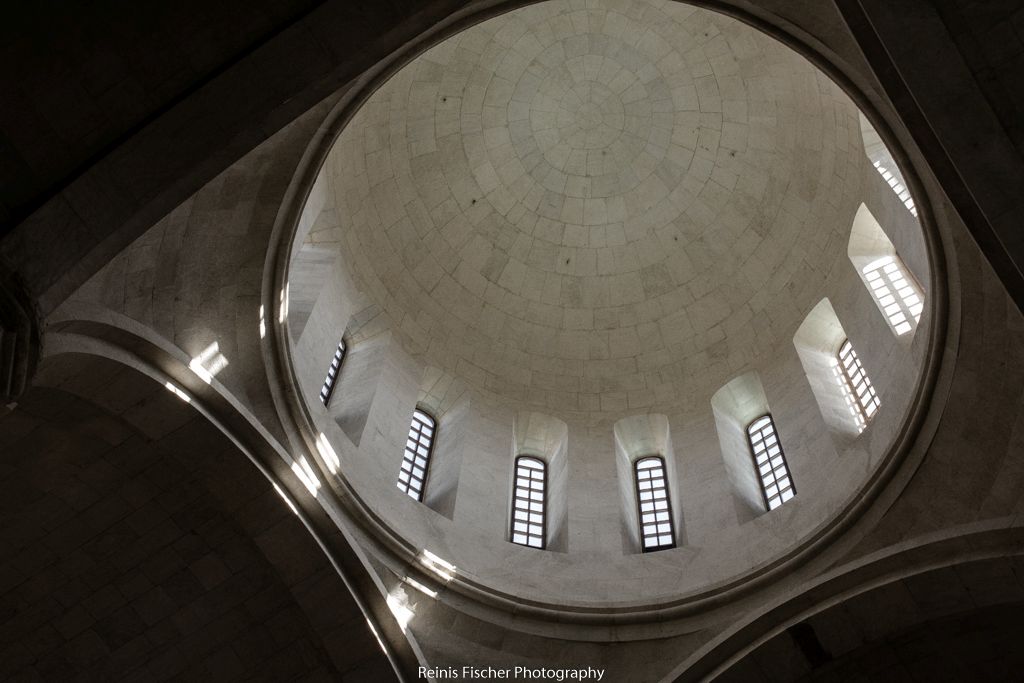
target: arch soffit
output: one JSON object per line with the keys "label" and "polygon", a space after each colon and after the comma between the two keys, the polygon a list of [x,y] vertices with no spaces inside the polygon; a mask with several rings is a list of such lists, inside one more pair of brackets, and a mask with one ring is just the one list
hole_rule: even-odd
{"label": "arch soffit", "polygon": [[[826,573],[780,596],[721,633],[677,666],[670,678],[677,683],[712,680],[793,625],[843,607],[854,599],[869,596],[903,581],[914,581],[935,572],[973,563],[993,563],[1024,556],[1024,520],[1014,516],[990,523],[965,525],[928,538],[905,542],[870,555]],[[893,632],[903,627],[882,625]],[[968,592],[972,587],[970,580],[964,580]]]}
{"label": "arch soffit", "polygon": [[407,677],[414,673],[418,664],[416,645],[400,629],[385,601],[386,590],[379,578],[364,567],[356,551],[340,531],[331,514],[309,492],[300,477],[287,465],[295,461],[288,452],[215,377],[208,384],[191,370],[185,353],[140,323],[98,306],[75,306],[62,308],[59,316],[52,316],[44,340],[40,366],[64,356],[87,356],[112,361],[135,372],[140,382],[151,381],[175,394],[224,435],[272,485],[295,514],[341,578],[381,643],[393,667]]}

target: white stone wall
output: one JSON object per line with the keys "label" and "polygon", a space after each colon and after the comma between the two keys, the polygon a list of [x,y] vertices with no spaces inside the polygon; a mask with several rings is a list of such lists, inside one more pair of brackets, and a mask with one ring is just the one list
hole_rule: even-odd
{"label": "white stone wall", "polygon": [[[445,371],[538,406],[594,413],[699,405],[723,374],[737,373],[763,350],[763,334],[789,337],[829,273],[809,263],[830,262],[840,249],[866,164],[856,111],[839,89],[792,52],[730,19],[675,3],[603,5],[583,13],[556,2],[539,4],[484,23],[428,51],[381,87],[344,130],[325,168],[333,180],[341,248],[369,294],[403,332],[403,343]],[[572,165],[580,151],[614,159],[607,172]],[[636,114],[592,116],[578,112],[625,100]]]}

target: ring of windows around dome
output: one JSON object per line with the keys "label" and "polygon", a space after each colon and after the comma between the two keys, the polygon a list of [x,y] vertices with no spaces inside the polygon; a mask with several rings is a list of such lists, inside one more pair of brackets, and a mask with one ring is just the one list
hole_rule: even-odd
{"label": "ring of windows around dome", "polygon": [[[630,193],[624,202],[578,196],[561,184],[517,207],[492,171],[491,145],[510,161],[527,158],[498,134],[515,122],[495,119],[483,131],[464,128],[455,99],[431,109],[431,96],[459,88],[442,79],[444,60],[422,59],[422,70],[404,67],[364,100],[361,92],[331,114],[333,137],[316,141],[319,169],[295,178],[310,191],[296,194],[290,248],[275,288],[292,302],[280,321],[291,345],[279,346],[295,389],[299,432],[334,446],[336,469],[324,458],[325,488],[348,504],[354,527],[389,541],[374,550],[391,563],[428,548],[459,567],[458,599],[482,591],[499,606],[506,595],[527,597],[545,609],[599,610],[612,605],[645,611],[702,599],[801,561],[811,548],[831,541],[915,456],[905,435],[918,429],[934,382],[948,285],[928,204],[913,205],[895,159],[847,93],[819,73],[813,89],[795,88],[786,104],[816,126],[803,131],[786,117],[751,119],[748,145],[718,169],[710,158],[699,159],[719,193],[683,211],[689,194]],[[437,150],[420,144],[430,113],[450,127]],[[717,137],[711,117],[691,127]],[[799,74],[810,65],[785,62]]]}
{"label": "ring of windows around dome", "polygon": [[[751,371],[727,383],[710,399],[727,471],[737,489],[743,491],[760,514],[768,513],[797,498],[797,487],[785,455],[785,448],[758,374]],[[856,439],[883,407],[869,374],[827,296],[808,313],[792,340],[822,415],[835,432]],[[630,494],[624,502],[639,553],[674,549],[682,543],[672,488],[674,464],[665,416],[647,414],[623,418],[614,427],[615,439],[629,464]],[[552,502],[558,502],[559,490],[552,491],[550,465],[565,449],[567,430],[565,422],[532,412],[517,427],[508,503],[507,541],[529,549],[550,550],[555,526],[550,520]],[[923,291],[869,210],[862,204],[855,217],[847,255],[894,336],[910,338],[919,324],[924,306]],[[425,405],[416,405],[394,482],[400,491],[422,504],[431,486],[441,422]],[[329,362],[320,393],[320,402],[329,409],[337,385],[342,384],[348,344],[341,338]]]}

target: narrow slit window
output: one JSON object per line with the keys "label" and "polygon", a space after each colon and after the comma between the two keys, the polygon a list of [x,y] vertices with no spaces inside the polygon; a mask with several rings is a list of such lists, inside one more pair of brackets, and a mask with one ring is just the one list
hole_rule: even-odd
{"label": "narrow slit window", "polygon": [[890,152],[875,129],[863,114],[859,113],[861,131],[865,154],[872,163],[876,170],[891,188],[912,215],[917,218],[917,211],[913,200],[902,175]]}
{"label": "narrow slit window", "polygon": [[888,168],[887,164],[881,161],[877,160],[872,162],[877,171],[889,185],[905,206],[915,218],[918,214],[914,202],[909,191],[904,184],[901,177]]}
{"label": "narrow slit window", "polygon": [[648,552],[676,547],[664,459],[659,456],[649,456],[637,460],[634,465],[636,489],[642,548],[643,552]]}
{"label": "narrow slit window", "polygon": [[862,271],[874,297],[896,335],[899,336],[911,331],[918,324],[923,308],[923,301],[921,292],[915,281],[909,276],[901,260],[893,256],[885,256],[873,261],[864,267]]}
{"label": "narrow slit window", "polygon": [[768,510],[773,510],[792,498],[796,492],[773,420],[769,413],[750,423],[747,428],[748,439],[761,485],[761,489],[765,505]]}
{"label": "narrow slit window", "polygon": [[320,392],[320,398],[324,406],[328,405],[336,384],[337,378],[346,350],[346,346],[343,340],[340,340],[330,365]]}
{"label": "narrow slit window", "polygon": [[866,425],[878,410],[880,402],[872,385],[850,341],[846,339],[841,345],[837,354],[834,369],[848,407],[861,432]]}
{"label": "narrow slit window", "polygon": [[546,526],[546,463],[538,458],[520,455],[515,462],[515,478],[511,527],[511,539],[513,543],[539,549],[545,548]]}
{"label": "narrow slit window", "polygon": [[418,501],[422,501],[433,445],[436,435],[436,422],[433,417],[418,408],[413,415],[404,452],[401,468],[398,476],[397,487],[412,498]]}

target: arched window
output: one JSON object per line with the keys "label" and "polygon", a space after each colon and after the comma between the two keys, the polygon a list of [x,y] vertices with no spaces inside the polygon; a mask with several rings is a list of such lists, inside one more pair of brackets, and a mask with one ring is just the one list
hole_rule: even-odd
{"label": "arched window", "polygon": [[538,458],[527,456],[518,456],[515,461],[515,482],[514,486],[511,535],[512,543],[540,549],[545,548],[546,526],[546,463]]}
{"label": "arched window", "polygon": [[429,466],[433,443],[436,435],[436,422],[434,418],[423,410],[416,409],[413,415],[404,452],[403,459],[397,482],[398,488],[417,501],[422,501],[425,483]]}
{"label": "arched window", "polygon": [[872,385],[849,339],[845,339],[840,346],[836,356],[835,375],[842,389],[844,398],[851,413],[854,417],[859,428],[863,430],[867,423],[878,410],[880,402]]}
{"label": "arched window", "polygon": [[916,284],[908,274],[902,261],[896,255],[888,255],[875,260],[863,267],[862,272],[878,305],[882,310],[895,334],[899,336],[911,331],[920,320],[923,304],[920,292]]}
{"label": "arched window", "polygon": [[765,505],[768,510],[773,510],[790,499],[795,495],[795,488],[773,420],[769,413],[752,421],[747,428],[748,439],[760,480],[762,493]]}
{"label": "arched window", "polygon": [[675,543],[670,501],[669,497],[664,459],[659,456],[648,456],[635,461],[634,465],[636,489],[642,548],[644,552],[673,548]]}
{"label": "arched window", "polygon": [[899,337],[914,330],[920,320],[924,304],[924,296],[920,286],[896,251],[894,246],[878,222],[863,203],[855,215],[848,246],[848,256],[894,334]]}
{"label": "arched window", "polygon": [[346,350],[346,346],[343,340],[339,340],[337,348],[333,357],[323,384],[320,393],[320,398],[324,406],[328,405],[336,383],[337,378]]}

